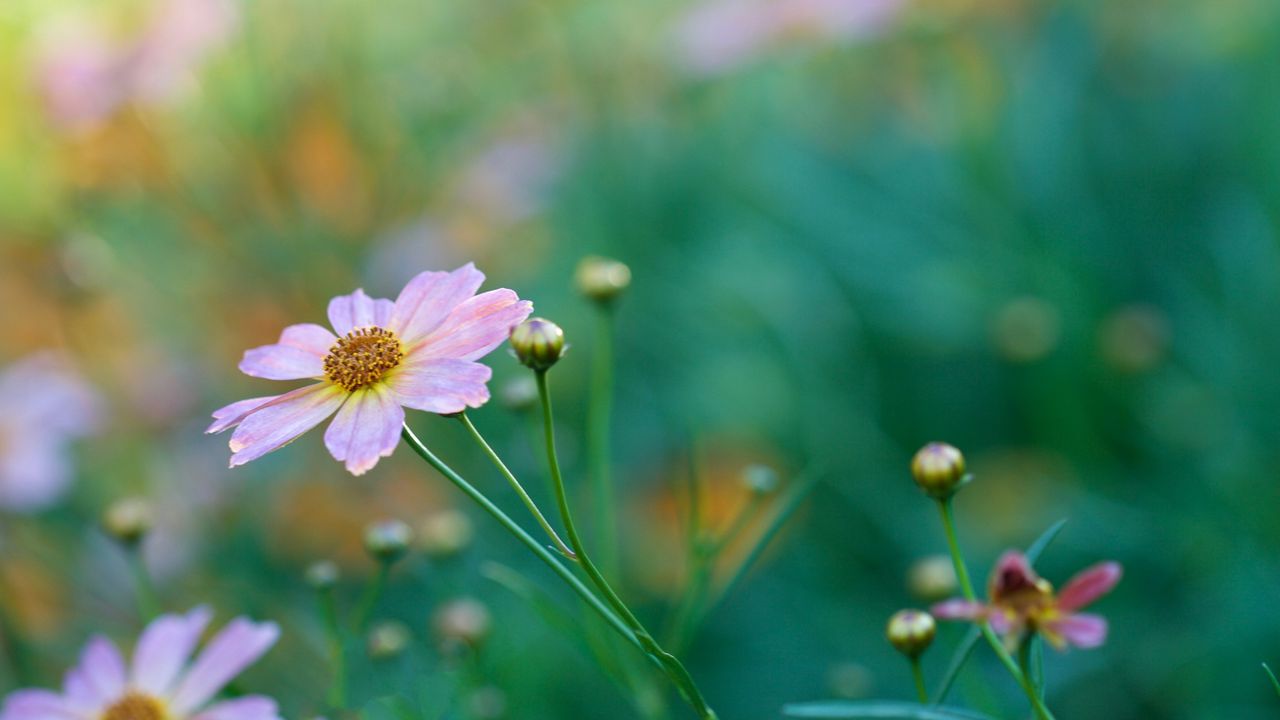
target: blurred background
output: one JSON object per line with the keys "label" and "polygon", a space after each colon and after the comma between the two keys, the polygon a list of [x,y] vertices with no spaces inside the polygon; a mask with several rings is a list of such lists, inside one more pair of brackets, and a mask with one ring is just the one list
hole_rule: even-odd
{"label": "blurred background", "polygon": [[[356,707],[408,687],[449,717],[578,718],[639,716],[587,653],[481,568],[493,560],[517,571],[575,616],[584,612],[542,567],[405,448],[357,479],[326,455],[318,431],[248,467],[228,471],[226,438],[202,435],[212,409],[281,387],[235,371],[243,349],[273,342],[284,325],[323,320],[327,299],[358,286],[391,298],[413,273],[476,261],[494,287],[510,287],[564,327],[573,350],[552,374],[569,483],[585,491],[584,423],[595,323],[571,279],[581,256],[600,253],[629,263],[635,281],[617,305],[615,463],[624,531],[622,588],[659,625],[685,582],[679,485],[693,457],[705,470],[704,523],[723,527],[747,495],[740,478],[756,462],[775,468],[786,487],[808,468],[822,480],[752,573],[703,624],[686,653],[692,671],[725,720],[777,717],[783,702],[834,697],[910,697],[910,674],[881,636],[892,611],[927,602],[908,586],[908,568],[945,547],[934,509],[912,485],[906,463],[923,442],[943,439],[964,449],[977,480],[957,498],[961,538],[979,578],[1004,548],[1025,546],[1056,519],[1070,520],[1039,566],[1054,583],[1101,559],[1121,560],[1127,577],[1097,608],[1113,625],[1104,649],[1047,655],[1050,706],[1068,718],[1272,718],[1280,705],[1258,663],[1280,661],[1280,482],[1280,332],[1280,88],[1276,81],[1280,5],[1271,0],[1061,0],[592,0],[437,2],[330,0],[5,0],[0,6],[0,491],[0,599],[36,653],[24,681],[54,685],[93,631],[131,644],[138,628],[124,555],[97,528],[102,509],[122,496],[146,495],[157,509],[146,557],[167,608],[212,604],[221,620],[243,612],[282,623],[285,638],[238,686],[279,696],[287,718],[321,713],[328,672],[321,622],[303,568],[325,557],[342,567],[339,600],[350,604],[373,569],[359,540],[367,521],[394,516],[421,528],[420,551],[399,565],[378,616],[404,622],[413,649],[376,663],[354,647]],[[494,402],[471,416],[541,499],[547,496],[533,418],[504,400],[504,388],[526,374],[503,350],[492,355]],[[456,423],[420,413],[409,420],[435,449],[518,515],[519,506]],[[463,596],[481,601],[492,618],[483,647],[462,663],[440,647],[438,609]],[[995,714],[1024,706],[983,651],[957,683],[956,700]],[[964,627],[946,626],[924,668],[936,680]],[[18,668],[0,662],[0,692],[18,683]]]}

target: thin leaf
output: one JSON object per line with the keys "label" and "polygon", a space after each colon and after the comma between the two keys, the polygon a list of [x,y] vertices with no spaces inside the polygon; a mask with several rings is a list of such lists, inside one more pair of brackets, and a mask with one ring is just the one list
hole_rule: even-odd
{"label": "thin leaf", "polygon": [[1029,563],[1034,563],[1048,546],[1057,536],[1063,528],[1067,522],[1068,518],[1063,518],[1053,524],[1038,537],[1025,551],[1025,555]]}
{"label": "thin leaf", "polygon": [[1044,643],[1040,635],[1037,633],[1032,635],[1029,641],[1031,643],[1029,669],[1030,680],[1038,696],[1043,700],[1044,694],[1043,649]]}
{"label": "thin leaf", "polygon": [[1267,663],[1263,662],[1262,666],[1264,670],[1270,678],[1273,686],[1278,696],[1280,696],[1280,680],[1278,680],[1276,675],[1272,670]]}
{"label": "thin leaf", "polygon": [[911,702],[874,701],[833,701],[795,704],[784,706],[783,713],[785,717],[800,718],[875,718],[905,720],[995,720],[989,716],[966,710],[943,707],[931,707]]}

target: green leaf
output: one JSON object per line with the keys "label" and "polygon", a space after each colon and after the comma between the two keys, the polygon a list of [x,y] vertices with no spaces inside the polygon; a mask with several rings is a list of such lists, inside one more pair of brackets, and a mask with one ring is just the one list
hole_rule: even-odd
{"label": "green leaf", "polygon": [[1262,666],[1264,670],[1270,678],[1273,686],[1278,696],[1280,696],[1280,681],[1267,663],[1263,662]]}
{"label": "green leaf", "polygon": [[783,710],[783,716],[797,718],[878,718],[906,720],[996,720],[989,716],[966,710],[943,707],[929,707],[912,702],[874,701],[831,701],[786,705]]}
{"label": "green leaf", "polygon": [[1039,536],[1028,548],[1024,553],[1029,563],[1034,563],[1048,546],[1058,535],[1067,522],[1067,518],[1063,518],[1052,525]]}

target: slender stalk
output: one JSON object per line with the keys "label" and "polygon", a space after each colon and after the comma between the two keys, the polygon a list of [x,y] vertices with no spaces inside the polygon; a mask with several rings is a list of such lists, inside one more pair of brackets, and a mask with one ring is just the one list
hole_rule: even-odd
{"label": "slender stalk", "polygon": [[[1053,716],[1030,683],[1028,678],[1019,668],[1001,641],[992,630],[989,623],[983,622],[979,624],[980,631],[1001,662],[1026,694],[1037,717],[1041,720],[1054,720]],[[951,500],[949,498],[937,501],[949,549],[963,596],[970,602],[978,602],[958,542]]]}
{"label": "slender stalk", "polygon": [[333,588],[323,588],[318,594],[327,637],[332,677],[327,697],[328,704],[335,710],[343,710],[346,706],[346,674],[343,647],[342,631]]}
{"label": "slender stalk", "polygon": [[655,658],[686,700],[704,720],[713,720],[718,717],[708,705],[688,672],[676,657],[662,649],[647,630],[615,592],[586,553],[572,516],[556,451],[552,409],[545,371],[537,371],[536,375],[543,413],[544,431],[549,468],[563,522],[571,545],[578,557],[579,563],[589,578],[610,605],[631,630],[643,649]]}
{"label": "slender stalk", "polygon": [[536,503],[518,480],[481,434],[464,411],[457,416],[472,436],[499,470],[548,536],[553,542],[558,552],[570,560],[577,560],[574,552],[565,544],[545,517]]}
{"label": "slender stalk", "polygon": [[588,432],[588,454],[593,484],[595,527],[601,554],[601,564],[607,572],[617,572],[618,539],[615,514],[615,495],[611,475],[610,429],[613,394],[613,312],[609,304],[598,307],[592,370],[590,401],[587,420]]}
{"label": "slender stalk", "polygon": [[387,586],[393,562],[379,559],[376,573],[368,584],[354,615],[352,624],[357,634],[363,633],[367,629],[378,601],[384,593]]}
{"label": "slender stalk", "polygon": [[577,594],[621,636],[639,649],[645,650],[629,627],[624,623],[566,567],[547,549],[483,494],[432,453],[406,424],[402,431],[402,438],[415,452],[489,514],[548,566]]}
{"label": "slender stalk", "polygon": [[913,677],[918,697],[921,703],[927,705],[929,701],[921,664],[918,657],[910,659]]}
{"label": "slender stalk", "polygon": [[134,543],[125,546],[126,555],[132,576],[135,589],[136,600],[139,614],[144,623],[148,622],[159,614],[161,606],[154,588],[149,572],[146,567],[140,544]]}

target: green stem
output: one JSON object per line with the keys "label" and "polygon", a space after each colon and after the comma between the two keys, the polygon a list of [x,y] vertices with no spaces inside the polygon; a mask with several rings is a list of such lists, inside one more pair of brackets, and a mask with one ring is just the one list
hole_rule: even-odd
{"label": "green stem", "polygon": [[135,587],[136,600],[139,614],[144,623],[148,622],[157,616],[160,611],[160,605],[149,573],[146,567],[140,544],[131,544],[124,547]]}
{"label": "green stem", "polygon": [[708,705],[687,670],[676,657],[662,649],[646,629],[615,592],[586,553],[573,520],[556,451],[552,408],[545,371],[537,371],[536,375],[543,414],[545,442],[550,472],[556,493],[559,510],[571,545],[578,557],[579,563],[589,578],[629,628],[644,650],[656,660],[687,701],[701,717],[707,720],[713,720],[718,717]]}
{"label": "green stem", "polygon": [[918,657],[910,659],[913,677],[919,699],[922,705],[927,705],[929,701],[921,664]]}
{"label": "green stem", "polygon": [[432,453],[406,424],[402,431],[402,438],[417,454],[489,514],[548,566],[577,594],[621,636],[639,649],[645,650],[629,627],[625,624],[565,566],[545,547],[530,535],[517,523],[478,490]]}
{"label": "green stem", "polygon": [[[1055,720],[1053,716],[1030,683],[1028,678],[1019,668],[1001,641],[992,630],[989,623],[985,622],[978,624],[983,636],[1007,670],[1027,695],[1038,720]],[[958,542],[951,499],[947,498],[937,501],[950,553],[963,596],[970,602],[978,602]]]}
{"label": "green stem", "polygon": [[379,560],[376,573],[367,586],[361,600],[353,617],[353,626],[357,634],[362,634],[368,626],[378,602],[387,586],[393,561]]}
{"label": "green stem", "polygon": [[346,683],[345,656],[343,650],[343,636],[334,592],[332,588],[326,588],[319,591],[319,599],[327,637],[332,677],[327,698],[329,706],[335,710],[343,710],[346,706]]}
{"label": "green stem", "polygon": [[573,550],[568,547],[555,531],[532,498],[523,487],[519,481],[480,433],[464,411],[457,416],[472,436],[499,470],[548,536],[554,543],[558,552],[570,560],[576,560]]}
{"label": "green stem", "polygon": [[601,564],[608,572],[617,572],[618,540],[615,513],[615,497],[611,474],[610,434],[613,393],[613,313],[611,307],[604,305],[597,309],[597,329],[592,364],[592,382],[588,415],[588,451],[594,495],[595,527],[602,557]]}

